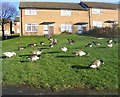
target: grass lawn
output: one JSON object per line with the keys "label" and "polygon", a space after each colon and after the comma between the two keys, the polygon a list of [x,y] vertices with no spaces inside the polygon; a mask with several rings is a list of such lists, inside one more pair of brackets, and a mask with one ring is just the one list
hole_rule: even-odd
{"label": "grass lawn", "polygon": [[[114,43],[112,48],[108,48],[106,45],[108,39],[106,38],[99,40],[97,38],[72,34],[62,34],[60,35],[56,35],[52,37],[55,38],[59,40],[59,43],[52,48],[48,48],[48,43],[49,43],[48,39],[42,36],[27,36],[19,37],[12,39],[6,40],[2,42],[3,49],[2,50],[3,52],[8,51],[13,51],[17,53],[17,55],[11,58],[4,58],[2,59],[3,79],[3,85],[24,85],[33,86],[38,88],[42,88],[56,90],[60,90],[68,88],[86,88],[98,90],[103,90],[117,91],[118,87],[118,45]],[[19,62],[23,60],[28,60],[26,55],[29,55],[32,50],[36,50],[37,49],[43,49],[45,53],[41,54],[41,59],[38,60],[34,62],[30,61],[31,62],[21,62],[23,63]],[[83,67],[88,66],[89,66],[94,59],[101,59],[105,61],[105,64],[101,66],[99,70],[95,69],[87,69]],[[83,57],[77,57],[73,54],[74,52],[80,49],[89,53],[89,56]],[[85,45],[90,42],[93,41],[98,41],[102,42],[102,45],[98,46],[94,46],[91,48],[86,48]],[[28,47],[25,49],[18,51],[18,47],[19,45],[24,46],[28,46],[26,45],[30,43],[34,43],[34,42],[38,43],[38,46],[34,47]],[[68,44],[67,40],[68,38],[72,38],[73,39],[77,41],[73,44]],[[63,46],[67,46],[69,50],[65,53],[59,49]],[[45,45],[40,45],[40,42],[45,42]]]}

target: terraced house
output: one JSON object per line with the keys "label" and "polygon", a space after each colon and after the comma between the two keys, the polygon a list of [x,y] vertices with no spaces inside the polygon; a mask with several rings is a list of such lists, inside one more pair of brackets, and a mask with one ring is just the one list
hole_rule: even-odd
{"label": "terraced house", "polygon": [[99,27],[109,26],[110,22],[106,23],[105,21],[111,21],[115,23],[119,22],[118,21],[118,15],[117,4],[103,3],[90,3],[84,2],[86,3],[80,2],[82,3],[73,3],[47,2],[20,2],[20,7],[19,5],[20,13],[20,29],[21,35],[26,35],[24,36],[31,35],[35,35],[54,34],[59,34],[66,31],[69,33],[75,33],[80,32],[78,33],[84,32],[93,28],[94,26]]}
{"label": "terraced house", "polygon": [[84,5],[88,8],[89,14],[89,28],[93,29],[95,27],[107,27],[105,26],[110,27],[114,24],[118,24],[118,4],[107,3],[99,2],[84,2]]}

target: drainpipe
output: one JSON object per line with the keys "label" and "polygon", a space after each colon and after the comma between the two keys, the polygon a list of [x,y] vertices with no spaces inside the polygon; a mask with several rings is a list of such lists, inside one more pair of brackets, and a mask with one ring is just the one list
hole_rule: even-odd
{"label": "drainpipe", "polygon": [[12,35],[13,34],[12,27],[12,21],[10,21],[10,34]]}
{"label": "drainpipe", "polygon": [[91,17],[90,8],[88,8],[88,12],[89,18],[89,30],[91,30]]}
{"label": "drainpipe", "polygon": [[23,28],[22,17],[22,9],[20,10],[20,14],[21,18],[20,16],[21,20],[20,19],[21,22],[21,31],[20,36],[23,36]]}

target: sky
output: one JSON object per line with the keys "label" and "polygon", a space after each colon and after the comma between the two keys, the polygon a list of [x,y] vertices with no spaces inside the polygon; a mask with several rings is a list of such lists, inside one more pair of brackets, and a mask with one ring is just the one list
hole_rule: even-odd
{"label": "sky", "polygon": [[26,1],[35,1],[48,2],[66,2],[79,3],[81,1],[85,2],[84,1],[98,2],[107,2],[114,3],[118,3],[120,0],[0,0],[0,1],[9,2],[13,2]]}
{"label": "sky", "polygon": [[15,6],[16,6],[16,7],[19,12],[19,2],[22,1],[26,1],[30,2],[31,1],[44,2],[65,2],[76,3],[80,3],[82,1],[83,2],[87,1],[92,2],[105,2],[114,3],[118,3],[120,0],[0,0],[0,1],[5,2],[9,2]]}

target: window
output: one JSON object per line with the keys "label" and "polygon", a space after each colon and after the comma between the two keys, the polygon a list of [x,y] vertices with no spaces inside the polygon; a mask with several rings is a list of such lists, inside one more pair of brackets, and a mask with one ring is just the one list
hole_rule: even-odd
{"label": "window", "polygon": [[102,27],[102,21],[93,21],[93,27],[98,27],[98,28]]}
{"label": "window", "polygon": [[25,9],[25,15],[37,15],[37,11],[32,9]]}
{"label": "window", "polygon": [[102,9],[92,9],[92,14],[100,14],[104,11]]}
{"label": "window", "polygon": [[20,22],[17,22],[17,25],[20,25]]}
{"label": "window", "polygon": [[61,32],[68,31],[68,32],[72,32],[72,24],[61,24]]}
{"label": "window", "polygon": [[26,30],[24,31],[29,32],[37,32],[38,30],[38,25],[36,24],[27,24],[25,25],[26,27],[25,26]]}
{"label": "window", "polygon": [[61,10],[61,16],[71,16],[72,11],[70,10]]}

